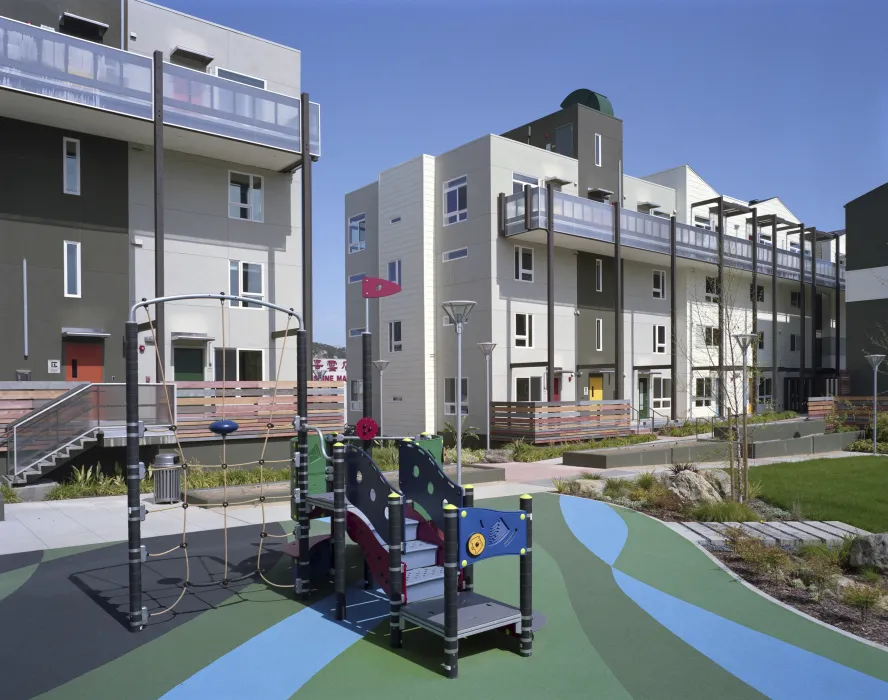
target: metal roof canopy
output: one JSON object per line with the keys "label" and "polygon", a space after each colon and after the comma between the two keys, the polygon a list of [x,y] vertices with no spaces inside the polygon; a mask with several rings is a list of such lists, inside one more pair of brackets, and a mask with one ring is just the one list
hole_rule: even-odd
{"label": "metal roof canopy", "polygon": [[725,202],[723,196],[712,198],[696,202],[691,204],[691,213],[696,208],[703,207],[709,205],[711,213],[717,212],[719,203],[721,203],[723,208],[724,216],[726,218],[752,213],[753,209],[747,206],[732,202]]}
{"label": "metal roof canopy", "polygon": [[61,332],[63,338],[107,338],[111,336],[111,334],[104,331],[104,329],[88,328],[74,328],[62,327]]}

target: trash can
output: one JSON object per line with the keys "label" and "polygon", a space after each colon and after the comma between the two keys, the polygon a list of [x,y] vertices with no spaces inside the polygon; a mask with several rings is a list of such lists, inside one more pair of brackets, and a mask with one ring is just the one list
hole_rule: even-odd
{"label": "trash can", "polygon": [[439,465],[443,465],[443,437],[438,435],[434,435],[427,433],[422,433],[416,440],[417,445],[428,451],[435,459]]}
{"label": "trash can", "polygon": [[154,491],[155,503],[176,503],[180,501],[182,472],[178,454],[170,452],[168,453],[159,453],[155,460],[153,476],[154,480]]}

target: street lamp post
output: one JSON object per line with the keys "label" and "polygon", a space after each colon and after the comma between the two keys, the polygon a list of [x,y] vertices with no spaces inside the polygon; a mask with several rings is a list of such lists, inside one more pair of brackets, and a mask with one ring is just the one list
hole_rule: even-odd
{"label": "street lamp post", "polygon": [[457,376],[455,380],[456,397],[457,435],[456,442],[457,464],[457,484],[461,486],[461,475],[462,469],[461,460],[462,414],[462,336],[463,324],[467,322],[470,313],[475,305],[475,301],[448,301],[441,304],[453,323],[457,336]]}
{"label": "street lamp post", "polygon": [[886,356],[882,354],[870,354],[865,356],[873,369],[873,454],[878,455],[877,442],[877,385],[878,369]]}
{"label": "street lamp post", "polygon": [[486,372],[485,389],[486,387],[486,449],[488,453],[490,449],[490,369],[491,355],[497,344],[491,342],[479,342],[478,346],[485,356]]}
{"label": "street lamp post", "polygon": [[391,361],[387,360],[377,360],[372,363],[378,370],[380,375],[379,392],[380,399],[379,428],[379,434],[380,438],[384,437],[384,425],[383,421],[384,417],[384,398],[383,379],[384,371]]}
{"label": "street lamp post", "polygon": [[748,488],[749,484],[748,473],[748,451],[747,434],[748,424],[747,420],[749,407],[748,402],[747,356],[749,348],[753,342],[758,342],[758,334],[736,334],[734,336],[741,348],[743,355],[742,388],[743,404],[742,445],[743,467],[743,479],[740,490],[741,496],[741,501],[748,500]]}

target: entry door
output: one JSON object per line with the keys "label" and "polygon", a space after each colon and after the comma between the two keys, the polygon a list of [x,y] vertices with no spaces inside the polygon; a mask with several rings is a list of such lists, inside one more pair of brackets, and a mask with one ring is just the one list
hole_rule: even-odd
{"label": "entry door", "polygon": [[594,401],[603,401],[603,375],[598,375],[590,375],[588,379],[589,392],[588,399]]}
{"label": "entry door", "polygon": [[784,410],[789,410],[798,412],[801,408],[801,395],[800,378],[784,378]]}
{"label": "entry door", "polygon": [[63,350],[66,380],[99,383],[103,382],[103,364],[104,344],[103,340],[84,340],[65,340],[63,344]]}
{"label": "entry door", "polygon": [[204,381],[204,350],[201,348],[173,347],[174,380],[179,381]]}
{"label": "entry door", "polygon": [[561,400],[560,394],[561,378],[557,377],[554,380],[553,392],[553,396],[551,400],[556,402]]}
{"label": "entry door", "polygon": [[639,400],[639,417],[643,419],[649,418],[650,399],[649,396],[649,377],[640,377],[638,382]]}

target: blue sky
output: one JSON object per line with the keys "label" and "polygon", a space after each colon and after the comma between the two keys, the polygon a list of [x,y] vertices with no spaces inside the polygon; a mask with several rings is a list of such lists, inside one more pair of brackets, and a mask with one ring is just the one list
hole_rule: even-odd
{"label": "blue sky", "polygon": [[487,133],[500,133],[556,110],[571,90],[584,86],[608,96],[624,126],[624,169],[637,177],[687,162],[720,192],[747,199],[780,196],[800,219],[827,231],[844,227],[844,203],[888,180],[888,4],[882,0],[823,2],[816,0],[625,0],[621,2],[526,0],[408,0],[154,0],[174,8],[302,50],[302,85],[322,107],[323,157],[314,170],[314,340],[344,344],[344,194],[376,179],[377,172],[424,153],[436,155]]}

